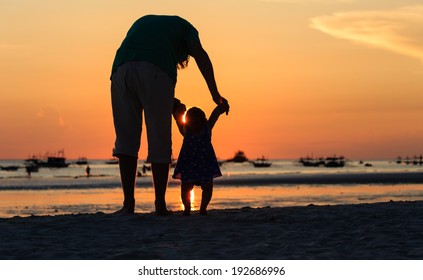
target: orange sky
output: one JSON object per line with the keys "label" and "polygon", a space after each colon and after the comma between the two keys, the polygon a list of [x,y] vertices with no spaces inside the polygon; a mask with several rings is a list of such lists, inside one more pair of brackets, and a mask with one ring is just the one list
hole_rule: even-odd
{"label": "orange sky", "polygon": [[[423,31],[423,6],[420,0],[220,0],[141,1],[89,0],[58,1],[2,0],[0,6],[0,158],[24,158],[30,155],[65,149],[66,157],[110,158],[114,140],[110,101],[110,68],[116,51],[133,21],[145,14],[177,14],[189,20],[200,31],[200,37],[214,64],[219,91],[230,101],[231,109],[229,116],[222,116],[213,132],[213,142],[218,158],[230,158],[236,150],[241,149],[252,159],[264,155],[270,158],[296,158],[301,156],[342,154],[351,159],[392,158],[423,153]],[[209,113],[213,108],[212,99],[193,59],[188,68],[179,72],[176,95],[189,106],[199,106]],[[174,126],[174,156],[178,155],[182,139]],[[146,157],[146,142],[144,136],[140,157]]]}

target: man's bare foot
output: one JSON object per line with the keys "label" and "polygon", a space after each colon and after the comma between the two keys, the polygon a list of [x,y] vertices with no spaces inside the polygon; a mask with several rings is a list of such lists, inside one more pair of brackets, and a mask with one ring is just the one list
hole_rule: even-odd
{"label": "man's bare foot", "polygon": [[168,210],[165,208],[161,209],[156,209],[156,212],[155,212],[157,216],[168,216],[174,213],[170,210]]}
{"label": "man's bare foot", "polygon": [[123,206],[121,209],[111,214],[114,216],[120,216],[133,215],[134,213],[134,208],[131,207]]}

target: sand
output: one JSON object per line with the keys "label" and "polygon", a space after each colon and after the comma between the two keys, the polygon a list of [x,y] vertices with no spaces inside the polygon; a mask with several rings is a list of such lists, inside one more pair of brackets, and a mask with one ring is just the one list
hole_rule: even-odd
{"label": "sand", "polygon": [[287,207],[277,208],[250,208],[218,210],[210,210],[208,216],[200,216],[195,212],[189,217],[182,216],[179,211],[170,216],[162,217],[149,213],[118,217],[103,213],[70,215],[18,217],[0,219],[0,259],[25,260],[113,260],[117,259],[182,260],[308,260],[312,259],[329,260],[382,260],[423,259],[423,201],[415,202],[392,202],[369,204],[326,206]]}

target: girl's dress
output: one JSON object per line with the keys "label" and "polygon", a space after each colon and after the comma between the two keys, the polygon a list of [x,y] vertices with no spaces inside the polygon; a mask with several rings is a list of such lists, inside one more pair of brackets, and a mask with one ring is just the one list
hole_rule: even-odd
{"label": "girl's dress", "polygon": [[222,176],[217,160],[211,141],[211,131],[207,124],[199,135],[193,135],[188,128],[186,129],[183,142],[174,172],[172,177],[175,179],[181,179],[182,182],[191,182],[197,185],[199,185],[216,177]]}

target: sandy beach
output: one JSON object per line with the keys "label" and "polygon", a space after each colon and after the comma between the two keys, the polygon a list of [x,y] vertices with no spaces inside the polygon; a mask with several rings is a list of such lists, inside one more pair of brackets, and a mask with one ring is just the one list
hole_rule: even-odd
{"label": "sandy beach", "polygon": [[18,217],[0,219],[0,259],[55,260],[101,260],[116,259],[185,260],[189,259],[198,260],[220,259],[225,260],[244,259],[263,260],[270,259],[307,260],[312,259],[331,260],[335,259],[348,260],[366,260],[379,259],[384,260],[423,259],[423,201],[415,202],[393,202],[366,204],[327,206],[318,206],[310,205],[305,207],[255,208],[246,207],[241,209],[210,210],[208,216],[200,216],[195,212],[189,217],[183,217],[179,211],[168,217],[160,217],[150,213],[142,213],[129,216],[118,217],[102,213],[69,215]]}

